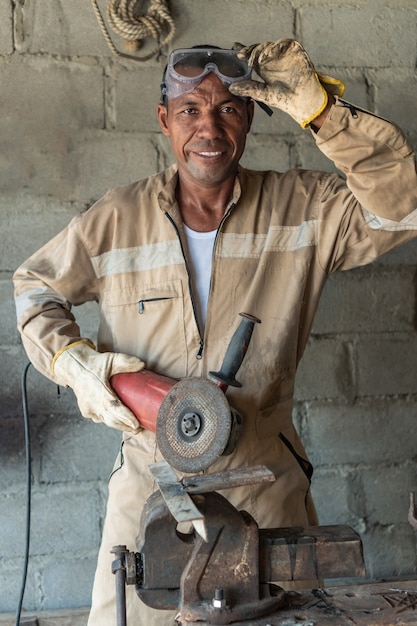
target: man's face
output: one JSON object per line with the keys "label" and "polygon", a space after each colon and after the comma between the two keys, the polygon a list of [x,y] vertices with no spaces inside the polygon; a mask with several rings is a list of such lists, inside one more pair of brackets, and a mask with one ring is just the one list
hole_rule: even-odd
{"label": "man's face", "polygon": [[236,175],[237,165],[244,151],[247,133],[249,132],[253,116],[253,103],[234,96],[229,91],[215,74],[209,73],[192,92],[169,101],[168,108],[161,104],[158,108],[158,118],[164,135],[170,138],[171,146],[177,161],[181,181],[207,186],[215,186]]}

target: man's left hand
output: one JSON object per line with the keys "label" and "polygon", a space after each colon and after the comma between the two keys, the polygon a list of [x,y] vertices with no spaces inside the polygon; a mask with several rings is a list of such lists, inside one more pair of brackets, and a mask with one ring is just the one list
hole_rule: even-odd
{"label": "man's left hand", "polygon": [[304,128],[305,128],[325,111],[329,101],[329,94],[342,96],[345,87],[341,81],[317,73],[310,59],[301,44],[291,39],[281,39],[275,42],[269,42],[243,47],[239,44],[235,44],[234,48],[238,50],[238,56],[246,61],[265,82],[250,80],[239,81],[232,84],[229,89],[234,95],[251,98],[280,109],[286,112]]}

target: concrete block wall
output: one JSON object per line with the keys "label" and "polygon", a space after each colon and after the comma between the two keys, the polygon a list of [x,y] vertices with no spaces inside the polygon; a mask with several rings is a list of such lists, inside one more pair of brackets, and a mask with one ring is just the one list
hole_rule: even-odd
{"label": "concrete block wall", "polygon": [[[88,0],[2,0],[0,7],[0,311],[0,375],[2,380],[0,414],[0,613],[16,610],[23,564],[25,515],[25,471],[24,430],[21,405],[21,374],[26,361],[15,326],[11,278],[14,269],[79,212],[112,187],[155,172],[172,161],[168,145],[159,132],[155,114],[161,72],[166,61],[166,52],[141,64],[114,56],[105,42]],[[416,535],[407,523],[408,493],[417,489],[415,420],[417,416],[417,240],[369,266],[334,276],[326,287],[298,377],[294,418],[315,468],[313,490],[322,524],[349,523],[362,534],[369,577],[373,579],[416,575]],[[170,4],[176,27],[173,48],[204,42],[227,46],[238,40],[246,43],[294,36],[302,41],[320,70],[344,79],[347,99],[399,123],[416,146],[417,50],[415,0],[179,0]],[[27,378],[32,452],[32,542],[24,609],[36,611],[88,606],[106,499],[107,479],[119,446],[119,434],[80,418],[71,391],[60,391],[31,368]],[[317,150],[309,135],[278,111],[269,119],[259,110],[243,161],[248,167],[283,169],[295,166],[333,170],[333,166]],[[93,335],[97,316],[93,307],[79,307],[81,325]],[[151,50],[154,42],[147,42],[141,54]],[[114,35],[115,44],[123,51],[123,42]]]}

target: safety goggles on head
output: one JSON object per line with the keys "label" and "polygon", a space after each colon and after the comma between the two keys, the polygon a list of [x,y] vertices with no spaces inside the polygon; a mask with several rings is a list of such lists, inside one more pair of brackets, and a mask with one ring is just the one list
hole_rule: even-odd
{"label": "safety goggles on head", "polygon": [[173,99],[192,92],[209,73],[213,72],[225,86],[229,87],[232,83],[250,78],[252,70],[248,65],[246,61],[238,58],[237,54],[234,50],[211,47],[198,47],[194,48],[178,49],[170,53],[163,83],[161,87],[162,97]]}
{"label": "safety goggles on head", "polygon": [[244,60],[239,60],[235,51],[214,48],[175,49],[169,56],[162,93],[171,99],[184,95],[193,91],[208,73],[214,72],[226,87],[237,81],[249,78],[251,73],[251,69]]}

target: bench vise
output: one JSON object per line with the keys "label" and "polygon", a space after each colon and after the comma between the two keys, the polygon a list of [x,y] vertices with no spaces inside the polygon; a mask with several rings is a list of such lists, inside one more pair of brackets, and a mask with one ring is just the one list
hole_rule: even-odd
{"label": "bench vise", "polygon": [[[163,462],[152,467],[160,488],[148,499],[142,515],[136,553],[128,551],[125,546],[115,546],[112,551],[115,555],[112,568],[116,578],[118,613],[118,626],[125,626],[125,584],[134,584],[137,594],[145,604],[157,609],[173,609],[179,612],[177,619],[182,626],[207,624],[220,625],[238,622],[252,625],[259,618],[275,611],[286,602],[286,591],[275,583],[290,581],[312,581],[310,586],[319,585],[319,579],[360,577],[365,574],[361,540],[355,531],[347,526],[325,526],[298,528],[259,529],[254,519],[246,511],[239,511],[214,489],[218,489],[256,481],[271,480],[270,472],[262,466],[245,470],[232,470],[226,473],[188,477],[179,482],[169,465]],[[194,525],[184,530],[178,522],[192,521]]]}

